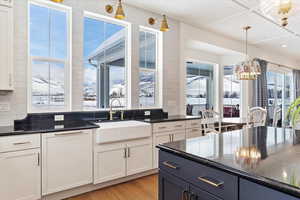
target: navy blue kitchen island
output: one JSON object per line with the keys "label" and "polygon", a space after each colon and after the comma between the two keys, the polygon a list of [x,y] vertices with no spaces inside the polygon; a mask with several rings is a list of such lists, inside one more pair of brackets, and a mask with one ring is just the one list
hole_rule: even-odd
{"label": "navy blue kitchen island", "polygon": [[300,199],[300,133],[299,135],[291,129],[267,127],[259,127],[216,134],[212,134],[202,137],[159,145],[159,200],[267,200],[293,200]]}

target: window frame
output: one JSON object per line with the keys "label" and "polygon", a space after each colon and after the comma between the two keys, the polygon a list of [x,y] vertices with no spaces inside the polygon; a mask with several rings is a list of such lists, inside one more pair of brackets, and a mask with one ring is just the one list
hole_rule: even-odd
{"label": "window frame", "polygon": [[[28,27],[27,25],[28,31],[28,68],[27,73],[28,81],[27,86],[28,84],[27,95],[27,107],[28,113],[37,113],[54,112],[67,111],[71,111],[72,105],[72,8],[64,5],[58,4],[48,1],[34,0],[30,0],[27,5],[28,15]],[[66,59],[59,59],[51,57],[37,56],[31,56],[30,33],[30,5],[34,5],[52,9],[66,13],[67,27],[67,39],[66,43],[67,49],[67,55]],[[65,99],[64,104],[64,108],[60,109],[45,109],[39,110],[33,109],[32,102],[32,62],[37,61],[60,63],[64,63],[65,83],[64,81],[65,91],[64,95]]]}
{"label": "window frame", "polygon": [[[239,117],[236,118],[242,118],[242,98],[243,82],[241,80],[237,80],[239,81],[239,86],[240,88],[239,93],[240,91],[239,104],[239,109],[240,107],[239,113]],[[228,67],[232,67],[233,74],[231,75],[234,77],[236,76],[235,71],[235,65],[223,65],[222,73],[223,73],[222,75],[223,79],[222,83],[223,87],[224,85],[225,69],[223,68]],[[225,98],[224,97],[225,93],[225,89],[226,88],[222,87],[222,97],[221,95],[222,101],[222,111],[221,109],[222,113],[223,118],[224,116],[224,104],[225,106],[224,102]],[[230,82],[231,80],[231,93],[232,91],[232,82],[233,82],[231,78]],[[232,117],[230,117],[228,118],[234,118],[234,117],[230,116]],[[227,119],[228,117],[226,117]]]}
{"label": "window frame", "polygon": [[[124,21],[118,20],[114,18],[88,11],[84,11],[83,16],[83,20],[86,18],[90,18],[96,20],[103,21],[107,23],[119,25],[125,27],[127,31],[126,30],[125,47],[125,58],[125,86],[126,90],[125,99],[125,106],[122,108],[118,108],[119,110],[123,110],[130,109],[131,107],[131,75],[130,77],[131,71],[131,39],[132,27],[131,23]],[[97,111],[106,111],[110,109],[111,108],[104,108],[86,109],[83,104],[85,102],[82,102],[82,106],[84,111],[92,111],[90,110]],[[83,47],[84,45],[84,40],[83,42]]]}
{"label": "window frame", "polygon": [[[154,100],[155,104],[152,106],[141,106],[140,101],[140,95],[139,97],[140,91],[140,86],[139,84],[138,91],[138,108],[143,109],[149,109],[162,108],[162,76],[161,72],[162,60],[162,53],[161,55],[162,47],[162,33],[158,30],[142,26],[139,26],[139,28],[138,35],[139,35],[141,31],[150,33],[155,34],[156,38],[156,64],[155,69],[148,68],[140,66],[140,59],[139,62],[138,61],[139,65],[138,64],[139,70],[139,79],[140,77],[140,73],[143,72],[154,72],[155,76],[155,95]],[[141,53],[140,50],[139,48],[139,53]],[[140,48],[140,43],[139,46]],[[139,81],[140,83],[140,78]]]}

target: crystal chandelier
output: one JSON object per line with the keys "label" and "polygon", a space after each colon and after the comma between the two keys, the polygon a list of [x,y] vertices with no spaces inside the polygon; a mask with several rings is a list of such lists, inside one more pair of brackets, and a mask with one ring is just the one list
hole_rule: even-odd
{"label": "crystal chandelier", "polygon": [[261,70],[260,65],[256,59],[251,59],[249,55],[248,57],[248,30],[252,27],[248,26],[243,28],[245,30],[246,34],[246,52],[245,50],[246,56],[246,60],[243,62],[235,66],[235,73],[238,80],[256,80],[258,76],[259,75],[261,74]]}

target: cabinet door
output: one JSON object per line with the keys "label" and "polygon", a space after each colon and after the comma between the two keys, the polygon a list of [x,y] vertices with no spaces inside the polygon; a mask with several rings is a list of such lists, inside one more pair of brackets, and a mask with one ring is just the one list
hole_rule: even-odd
{"label": "cabinet door", "polygon": [[188,194],[189,188],[188,183],[185,182],[180,179],[179,179],[174,176],[160,170],[159,177],[159,200],[188,200]]}
{"label": "cabinet door", "polygon": [[72,188],[87,184],[92,183],[92,131],[79,131],[61,132],[53,133],[42,135],[42,165],[42,175],[43,185],[42,190],[44,195],[50,194]]}
{"label": "cabinet door", "polygon": [[0,35],[0,86],[0,90],[12,90],[13,88],[13,71],[12,73],[13,65],[13,9],[6,6],[0,6],[0,30],[1,28]]}
{"label": "cabinet door", "polygon": [[244,200],[254,200],[252,199],[259,200],[296,200],[298,199],[299,200],[299,198],[294,197],[275,190],[269,188],[252,182],[248,181],[244,179],[240,179],[239,195],[239,199]]}
{"label": "cabinet door", "polygon": [[185,130],[180,130],[178,131],[174,131],[173,134],[172,141],[176,141],[185,140],[186,139],[186,135]]}
{"label": "cabinet door", "polygon": [[32,149],[34,150],[29,150],[6,153],[0,154],[0,189],[1,199],[6,200],[35,200],[40,199],[41,195],[41,180],[40,157],[40,149]]}
{"label": "cabinet door", "polygon": [[140,141],[135,141],[127,144],[127,175],[131,175],[146,171],[152,169],[153,164],[152,161],[152,143],[150,139],[146,139],[144,142],[144,140]]}
{"label": "cabinet door", "polygon": [[94,154],[94,184],[96,184],[112,180],[126,176],[126,145],[121,143],[116,143],[118,144],[113,144],[99,145],[95,147]]}
{"label": "cabinet door", "polygon": [[221,200],[220,198],[216,197],[209,193],[191,185],[190,188],[190,195],[189,193],[190,197],[189,200]]}
{"label": "cabinet door", "polygon": [[167,133],[159,134],[154,134],[153,137],[153,168],[158,168],[158,148],[157,150],[156,145],[166,143],[171,142],[172,135],[171,132],[165,132]]}

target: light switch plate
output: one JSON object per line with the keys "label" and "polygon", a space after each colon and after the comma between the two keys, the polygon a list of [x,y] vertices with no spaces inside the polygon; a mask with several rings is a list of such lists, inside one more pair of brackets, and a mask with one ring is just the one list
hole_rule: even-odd
{"label": "light switch plate", "polygon": [[146,116],[150,116],[151,115],[151,111],[145,111],[144,114]]}
{"label": "light switch plate", "polygon": [[55,115],[54,117],[54,121],[64,121],[64,115]]}
{"label": "light switch plate", "polygon": [[0,112],[6,112],[10,111],[10,103],[6,102],[7,103],[0,103]]}

